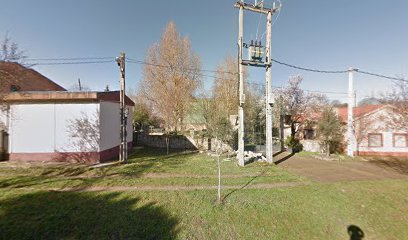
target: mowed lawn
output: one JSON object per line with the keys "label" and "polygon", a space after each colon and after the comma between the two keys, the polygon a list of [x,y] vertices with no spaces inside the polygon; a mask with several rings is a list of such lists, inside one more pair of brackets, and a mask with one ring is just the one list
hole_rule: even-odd
{"label": "mowed lawn", "polygon": [[353,224],[362,230],[365,239],[408,239],[408,180],[356,181],[332,183],[317,183],[285,171],[275,165],[252,163],[243,168],[237,166],[234,160],[222,161],[223,185],[228,187],[221,192],[225,201],[221,204],[217,203],[216,198],[217,170],[216,159],[205,154],[191,153],[173,153],[166,156],[163,151],[155,149],[144,149],[136,152],[131,157],[129,164],[95,169],[88,166],[76,165],[35,165],[0,163],[0,239],[351,239],[346,229]]}

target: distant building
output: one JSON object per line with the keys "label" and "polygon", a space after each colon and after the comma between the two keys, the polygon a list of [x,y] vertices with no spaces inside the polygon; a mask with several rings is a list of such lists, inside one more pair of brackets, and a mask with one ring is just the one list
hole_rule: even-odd
{"label": "distant building", "polygon": [[[406,129],[398,129],[393,122],[398,119],[398,113],[392,105],[365,105],[364,106],[360,106],[353,109],[354,123],[354,129],[356,141],[356,145],[354,148],[356,155],[372,155],[395,156],[399,156],[408,157],[408,123]],[[347,107],[337,108],[337,113],[343,122],[347,124]]]}

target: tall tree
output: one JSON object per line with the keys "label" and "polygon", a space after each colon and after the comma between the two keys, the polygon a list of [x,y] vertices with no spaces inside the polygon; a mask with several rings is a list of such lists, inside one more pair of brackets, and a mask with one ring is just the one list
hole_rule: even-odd
{"label": "tall tree", "polygon": [[225,57],[223,61],[217,65],[216,70],[216,76],[213,91],[214,99],[219,109],[218,113],[223,115],[223,117],[229,118],[230,115],[237,115],[238,107],[238,67],[236,59],[230,55]]}
{"label": "tall tree", "polygon": [[190,103],[194,94],[201,82],[201,64],[198,55],[193,52],[189,39],[181,36],[173,22],[170,22],[166,27],[159,43],[154,44],[149,50],[146,59],[146,63],[143,69],[143,79],[141,85],[144,97],[151,102],[154,113],[164,121],[165,127],[168,131],[181,131],[183,128],[183,121],[189,110]]}
{"label": "tall tree", "polygon": [[331,107],[327,108],[327,107],[323,110],[321,118],[317,126],[318,134],[324,148],[326,155],[330,155],[330,153],[336,149],[343,139],[343,129],[342,124],[340,119]]}

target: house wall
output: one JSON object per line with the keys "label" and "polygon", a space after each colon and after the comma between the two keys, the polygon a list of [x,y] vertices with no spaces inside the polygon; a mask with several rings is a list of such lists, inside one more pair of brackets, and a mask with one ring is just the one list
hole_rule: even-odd
{"label": "house wall", "polygon": [[[101,140],[100,142],[101,158],[105,160],[116,157],[119,153],[120,137],[120,108],[119,103],[111,102],[100,102],[100,132]],[[127,128],[127,140],[129,150],[132,146],[133,138],[133,128],[132,124],[133,120],[132,118],[133,114],[133,107],[127,106],[129,114],[128,113]]]}
{"label": "house wall", "polygon": [[[87,153],[87,156],[75,156],[78,158],[90,157],[94,161],[98,161],[98,153],[100,150],[98,141],[99,131],[97,124],[99,113],[99,103],[79,103],[75,104],[63,103],[38,103],[36,104],[12,104],[10,107],[11,113],[11,117],[9,133],[9,146],[10,160],[39,160],[43,161],[62,160],[66,158],[67,153],[75,153],[82,152]],[[73,125],[75,121],[81,119],[89,119],[88,125],[93,125],[92,133],[96,136],[90,140],[86,139],[88,135]],[[85,142],[80,138],[86,138]],[[90,132],[88,127],[86,131]]]}
{"label": "house wall", "polygon": [[6,110],[0,109],[0,130],[7,129],[8,123],[8,114]]}
{"label": "house wall", "polygon": [[[408,130],[396,129],[390,120],[390,116],[394,113],[389,109],[385,108],[359,119],[356,120],[357,135],[361,135],[362,136],[357,150],[357,146],[353,149],[360,155],[383,155],[408,156],[408,147],[394,147],[393,136],[394,133],[400,133],[407,134]],[[382,134],[382,147],[369,147],[368,140],[368,133]],[[359,132],[360,125],[366,126],[365,132]]]}

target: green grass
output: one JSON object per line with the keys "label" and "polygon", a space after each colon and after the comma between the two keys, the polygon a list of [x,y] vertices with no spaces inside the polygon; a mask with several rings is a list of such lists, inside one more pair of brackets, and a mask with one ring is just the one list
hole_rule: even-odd
{"label": "green grass", "polygon": [[[129,164],[99,169],[94,169],[81,165],[36,166],[28,167],[17,166],[12,168],[8,163],[0,163],[0,239],[350,239],[347,230],[348,226],[355,225],[362,229],[365,235],[364,239],[408,239],[408,180],[361,181],[325,184],[313,182],[291,174],[273,165],[253,163],[244,168],[236,166],[235,161],[222,161],[223,185],[236,186],[236,189],[222,189],[224,200],[223,204],[216,203],[216,190],[160,191],[156,190],[142,191],[51,191],[47,188],[109,186],[177,186],[216,185],[216,161],[204,154],[185,154],[175,153],[168,156],[161,151],[153,149],[145,149],[132,155]],[[283,182],[307,183],[305,185],[268,189],[248,189],[241,186],[262,183],[273,184]]]}
{"label": "green grass", "polygon": [[406,239],[408,235],[408,195],[408,183],[405,181],[359,182],[335,184],[318,184],[306,186],[275,189],[250,189],[237,191],[228,196],[223,206],[215,203],[215,191],[206,190],[184,191],[114,192],[51,192],[41,191],[29,192],[16,190],[12,192],[0,191],[0,236],[4,239],[173,239],[348,239],[346,228],[350,225],[358,225],[364,232],[367,239]]}
{"label": "green grass", "polygon": [[[77,187],[81,188],[92,187],[121,186],[175,186],[208,186],[218,184],[216,159],[205,154],[191,153],[174,153],[167,156],[163,150],[157,149],[143,149],[130,156],[128,165],[117,165],[101,168],[94,168],[84,165],[68,165],[34,166],[27,168],[11,168],[7,165],[4,166],[0,165],[0,188],[12,188],[33,187],[37,189],[60,188],[70,188]],[[241,186],[251,181],[251,183],[272,183],[300,181],[299,177],[292,175],[273,166],[263,163],[251,163],[244,168],[237,166],[235,159],[226,160],[223,156],[222,167],[223,184]]]}

